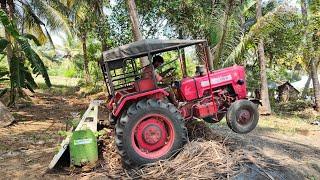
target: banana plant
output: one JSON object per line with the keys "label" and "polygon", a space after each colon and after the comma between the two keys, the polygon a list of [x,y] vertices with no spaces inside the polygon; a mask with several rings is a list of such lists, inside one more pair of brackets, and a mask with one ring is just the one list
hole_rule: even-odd
{"label": "banana plant", "polygon": [[[4,51],[9,42],[4,38],[2,37],[0,37],[0,61],[2,61],[5,56],[5,52]],[[10,75],[9,74],[9,73],[5,67],[0,67],[0,83],[2,83],[7,80],[9,80],[6,76]],[[5,93],[6,93],[8,89],[6,88],[2,89],[0,89],[0,97]]]}
{"label": "banana plant", "polygon": [[[4,28],[10,40],[2,38],[0,40],[0,54],[7,55],[9,66],[9,71],[11,95],[12,97],[9,104],[13,104],[15,99],[15,93],[20,91],[22,88],[26,88],[33,92],[37,85],[34,80],[32,74],[38,75],[42,75],[44,79],[47,86],[51,88],[51,83],[48,75],[47,70],[43,62],[37,53],[33,49],[29,41],[33,41],[36,46],[41,44],[36,37],[30,34],[21,34],[17,29],[12,21],[8,18],[7,13],[0,9],[0,21]],[[15,52],[10,54],[10,57],[8,57],[8,53],[4,50],[10,46]],[[1,72],[0,77],[1,79],[1,75],[8,75]]]}

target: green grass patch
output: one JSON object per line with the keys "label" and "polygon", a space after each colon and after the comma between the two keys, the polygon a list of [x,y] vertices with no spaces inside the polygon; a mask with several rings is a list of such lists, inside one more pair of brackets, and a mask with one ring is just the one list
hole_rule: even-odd
{"label": "green grass patch", "polygon": [[76,78],[70,78],[55,76],[51,76],[50,78],[52,85],[52,87],[47,87],[42,77],[36,77],[35,80],[38,85],[39,86],[38,91],[44,93],[49,93],[57,95],[71,95],[76,93],[79,89],[78,84],[80,79]]}
{"label": "green grass patch", "polygon": [[261,130],[273,131],[286,134],[294,134],[299,133],[305,135],[307,135],[311,129],[316,129],[320,130],[320,128],[315,126],[310,125],[310,123],[301,118],[297,117],[289,116],[282,116],[275,115],[271,116],[261,116],[258,124],[258,128]]}

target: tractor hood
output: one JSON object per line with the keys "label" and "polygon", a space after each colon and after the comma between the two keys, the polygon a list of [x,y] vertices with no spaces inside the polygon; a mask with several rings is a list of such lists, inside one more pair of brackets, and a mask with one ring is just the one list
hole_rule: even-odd
{"label": "tractor hood", "polygon": [[135,58],[151,55],[180,48],[183,48],[189,46],[206,42],[206,40],[169,40],[149,39],[145,39],[147,40],[142,40],[138,41],[128,44],[103,52],[103,56],[104,60],[108,63],[110,69],[116,69],[121,66],[124,59]]}

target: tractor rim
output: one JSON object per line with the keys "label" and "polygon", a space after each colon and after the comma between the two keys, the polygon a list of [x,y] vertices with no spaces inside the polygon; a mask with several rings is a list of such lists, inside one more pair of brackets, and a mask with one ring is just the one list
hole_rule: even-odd
{"label": "tractor rim", "polygon": [[173,124],[169,118],[163,115],[159,114],[149,114],[142,117],[137,123],[134,127],[131,135],[132,145],[134,150],[141,156],[148,159],[154,159],[159,158],[163,156],[168,153],[173,145],[175,135],[174,130]]}
{"label": "tractor rim", "polygon": [[252,118],[251,117],[252,115],[250,114],[252,114],[250,110],[246,109],[241,109],[238,116],[237,120],[239,124],[244,125],[248,125],[246,124],[250,123]]}

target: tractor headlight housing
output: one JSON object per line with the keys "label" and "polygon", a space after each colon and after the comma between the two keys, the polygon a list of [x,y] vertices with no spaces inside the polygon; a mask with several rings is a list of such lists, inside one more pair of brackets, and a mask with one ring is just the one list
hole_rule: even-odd
{"label": "tractor headlight housing", "polygon": [[243,79],[239,79],[237,82],[237,84],[242,85],[243,85],[245,81]]}
{"label": "tractor headlight housing", "polygon": [[180,81],[175,81],[172,83],[172,87],[178,89],[182,86],[181,85]]}

